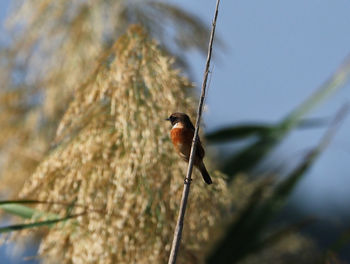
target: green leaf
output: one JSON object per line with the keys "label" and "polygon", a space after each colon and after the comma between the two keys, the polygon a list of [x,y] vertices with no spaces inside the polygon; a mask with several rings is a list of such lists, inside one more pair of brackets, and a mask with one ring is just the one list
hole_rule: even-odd
{"label": "green leaf", "polygon": [[6,212],[11,214],[14,215],[18,216],[22,218],[28,219],[32,218],[34,214],[36,214],[37,211],[29,207],[18,204],[0,204],[0,208]]}
{"label": "green leaf", "polygon": [[307,154],[303,161],[280,183],[278,184],[273,193],[265,202],[258,216],[259,220],[259,223],[267,222],[270,216],[280,209],[284,204],[286,200],[294,189],[297,184],[300,180],[310,168],[318,157],[322,153],[329,143],[331,139],[334,135],[338,126],[345,116],[347,114],[349,106],[345,104],[339,111],[334,119],[333,124],[329,127],[327,131],[317,146]]}
{"label": "green leaf", "polygon": [[259,199],[255,199],[256,203],[255,205],[249,204],[240,216],[237,221],[233,222],[226,231],[224,236],[215,249],[209,257],[207,263],[213,264],[216,263],[235,263],[255,251],[261,249],[259,243],[263,232],[266,228],[269,222],[282,207],[284,204],[285,200],[293,189],[298,181],[304,174],[314,161],[317,156],[318,151],[313,150],[308,156],[286,179],[276,187],[273,193],[270,197],[259,204]]}
{"label": "green leaf", "polygon": [[277,136],[279,135],[270,135],[269,137],[265,137],[253,143],[237,153],[236,153],[224,161],[224,165],[221,168],[222,171],[229,176],[228,180],[231,181],[235,175],[239,172],[245,172],[250,170],[254,168],[269,152],[280,140],[283,135]]}
{"label": "green leaf", "polygon": [[36,218],[40,217],[44,215],[52,217],[57,217],[57,215],[49,213],[39,211],[30,207],[22,205],[23,204],[41,204],[46,203],[46,202],[34,200],[6,200],[4,201],[0,201],[0,208],[6,212],[20,217],[25,219]]}
{"label": "green leaf", "polygon": [[[297,184],[314,163],[317,158],[324,150],[329,143],[336,130],[337,126],[344,117],[348,109],[343,107],[337,115],[333,123],[317,146],[307,154],[304,160],[282,181],[275,187],[271,195],[265,200],[258,199],[261,195],[263,188],[258,189],[252,197],[253,198],[240,215],[227,229],[224,235],[218,243],[207,259],[207,263],[213,264],[214,263],[235,263],[253,252],[261,249],[263,245],[261,243],[263,233],[272,219],[284,205],[287,199]],[[270,242],[277,241],[279,237],[278,233],[276,236],[270,238]],[[258,196],[254,197],[257,193]]]}
{"label": "green leaf", "polygon": [[246,252],[247,248],[245,248],[251,244],[250,239],[255,239],[254,237],[249,235],[249,228],[252,224],[251,222],[254,218],[255,211],[258,209],[259,203],[263,198],[263,194],[268,186],[269,181],[266,178],[256,189],[251,196],[247,204],[244,209],[240,212],[239,216],[235,219],[232,222],[225,231],[225,234],[218,243],[216,243],[213,250],[207,259],[207,263],[231,263],[244,252]]}
{"label": "green leaf", "polygon": [[17,231],[25,229],[33,228],[37,227],[46,226],[52,227],[55,224],[61,222],[66,221],[72,218],[74,218],[81,215],[82,214],[76,214],[74,215],[68,215],[62,218],[58,218],[49,220],[34,222],[35,223],[23,224],[11,225],[3,227],[0,227],[0,233],[4,233],[8,232]]}
{"label": "green leaf", "polygon": [[304,102],[279,123],[270,129],[269,133],[263,134],[258,140],[232,156],[226,161],[222,168],[223,172],[231,176],[230,181],[237,172],[246,172],[255,168],[269,152],[277,146],[288,134],[292,130],[298,126],[302,117],[308,113],[322,102],[329,96],[337,91],[347,83],[350,75],[350,57],[345,60],[345,63],[340,66],[334,75],[333,75]]}
{"label": "green leaf", "polygon": [[[249,123],[245,124],[238,124],[233,126],[229,126],[216,130],[205,135],[206,139],[210,143],[217,143],[231,141],[235,141],[247,138],[253,136],[263,137],[267,137],[271,134],[276,133],[276,129],[278,129],[280,125],[267,124],[257,123]],[[303,129],[315,128],[323,126],[328,123],[325,118],[313,118],[311,119],[304,119],[299,121],[296,128]]]}
{"label": "green leaf", "polygon": [[304,116],[326,99],[328,97],[336,92],[341,88],[349,81],[350,73],[350,55],[344,61],[338,68],[335,73],[318,88],[313,94],[291,113],[284,119],[283,124],[289,131],[288,127],[294,127],[297,122]]}
{"label": "green leaf", "polygon": [[243,139],[251,136],[268,134],[273,127],[273,126],[270,125],[258,124],[251,123],[253,124],[241,124],[216,130],[216,131],[206,134],[206,139],[211,143],[224,142],[229,141],[233,141]]}

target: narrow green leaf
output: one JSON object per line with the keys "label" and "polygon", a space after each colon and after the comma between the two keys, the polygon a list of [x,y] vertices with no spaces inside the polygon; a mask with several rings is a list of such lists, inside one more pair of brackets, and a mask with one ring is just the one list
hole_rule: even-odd
{"label": "narrow green leaf", "polygon": [[[35,200],[6,200],[4,201],[0,201],[0,209],[1,209],[10,214],[18,216],[27,219],[33,218],[37,218],[47,215],[45,216],[53,217],[57,217],[57,215],[50,213],[43,212],[21,204],[40,204],[47,203],[47,202]],[[49,202],[48,202],[48,204],[53,204]]]}
{"label": "narrow green leaf", "polygon": [[263,194],[270,181],[268,179],[262,182],[253,193],[244,209],[240,212],[238,217],[230,224],[225,232],[225,234],[218,243],[215,244],[215,247],[207,259],[207,263],[213,264],[216,263],[233,263],[233,260],[239,256],[243,252],[245,252],[246,248],[250,243],[245,240],[253,238],[247,236],[247,232],[249,229],[253,216],[259,205],[259,203],[262,199]]}
{"label": "narrow green leaf", "polygon": [[236,173],[241,171],[244,172],[254,169],[270,151],[280,143],[292,129],[296,128],[300,122],[301,118],[322,102],[329,96],[337,91],[348,82],[350,74],[350,56],[345,61],[331,77],[320,87],[309,98],[293,111],[270,131],[267,135],[262,137],[238,153],[229,158],[225,163],[222,170],[232,178]]}
{"label": "narrow green leaf", "polygon": [[11,225],[3,227],[0,227],[0,233],[4,233],[8,232],[17,231],[25,229],[33,228],[37,227],[46,226],[52,227],[55,224],[61,222],[66,221],[72,218],[82,215],[83,214],[77,214],[73,215],[67,215],[66,217],[53,219],[49,220],[34,222],[35,223],[23,224]]}
{"label": "narrow green leaf", "polygon": [[334,74],[328,79],[309,97],[298,107],[284,119],[283,124],[286,128],[293,127],[299,120],[322,102],[328,97],[333,94],[345,85],[349,81],[350,73],[350,56],[347,56],[344,61],[338,68]]}
{"label": "narrow green leaf", "polygon": [[91,211],[101,213],[106,213],[105,209],[99,209],[89,208],[88,206],[80,204],[76,204],[76,199],[70,202],[58,201],[47,201],[33,200],[29,200],[23,199],[25,200],[6,200],[0,201],[0,208],[9,213],[15,215],[25,218],[35,217],[39,218],[43,216],[59,217],[55,214],[39,211],[30,207],[25,206],[21,204],[37,204],[58,205],[66,207],[66,215],[70,214],[74,208],[81,208],[87,211]]}
{"label": "narrow green leaf", "polygon": [[269,153],[274,146],[278,144],[283,136],[283,133],[277,134],[275,134],[258,140],[237,153],[236,153],[227,159],[221,169],[225,174],[229,175],[228,181],[231,181],[235,175],[239,172],[244,172],[249,171],[255,167],[262,159],[264,157]]}
{"label": "narrow green leaf", "polygon": [[298,181],[311,165],[317,156],[318,151],[313,150],[308,156],[283,182],[276,187],[272,195],[255,208],[253,207],[254,211],[250,211],[248,217],[245,217],[243,226],[240,221],[234,222],[225,233],[226,234],[213,253],[209,257],[207,263],[213,264],[228,263],[234,263],[244,258],[248,254],[249,254],[261,248],[257,246],[261,238],[262,232],[272,218],[281,208],[284,204],[285,200],[293,189]]}
{"label": "narrow green leaf", "polygon": [[37,211],[29,207],[18,204],[14,204],[10,203],[11,204],[0,204],[0,208],[6,212],[11,214],[14,215],[18,216],[22,218],[28,219],[32,218],[35,213],[37,213]]}
{"label": "narrow green leaf", "polygon": [[259,124],[239,124],[241,125],[237,125],[230,127],[222,128],[210,133],[206,134],[206,138],[209,142],[214,143],[220,142],[233,141],[243,139],[251,136],[268,134],[273,127],[273,126],[269,125]]}
{"label": "narrow green leaf", "polygon": [[[280,125],[269,124],[265,123],[249,123],[245,124],[239,124],[231,126],[227,126],[216,130],[205,135],[207,141],[211,143],[217,143],[231,141],[235,141],[247,138],[252,136],[265,137],[269,136],[271,134],[275,134],[277,129],[279,129]],[[315,128],[323,126],[327,124],[327,119],[323,118],[313,118],[309,119],[303,119],[298,122],[296,128],[303,129]]]}
{"label": "narrow green leaf", "polygon": [[[286,200],[299,181],[305,174],[329,143],[335,132],[340,122],[344,117],[347,112],[347,107],[343,107],[338,113],[333,123],[320,142],[317,147],[310,151],[303,161],[280,183],[275,188],[272,194],[258,205],[254,205],[248,204],[247,208],[242,212],[248,212],[243,214],[243,218],[233,222],[226,231],[224,236],[211,254],[207,259],[207,263],[213,264],[214,263],[235,263],[255,251],[260,250],[262,245],[260,243],[262,234],[271,220],[284,205]],[[278,239],[277,235],[274,239]],[[274,240],[271,238],[270,242]]]}

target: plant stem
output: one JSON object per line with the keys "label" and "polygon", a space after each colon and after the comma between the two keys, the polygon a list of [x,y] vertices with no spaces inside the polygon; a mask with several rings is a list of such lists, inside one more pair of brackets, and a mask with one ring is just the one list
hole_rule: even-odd
{"label": "plant stem", "polygon": [[194,135],[193,137],[188,168],[185,180],[184,181],[184,187],[176,226],[173,239],[172,246],[169,258],[168,264],[175,264],[181,240],[182,233],[186,208],[190,189],[191,180],[191,176],[193,168],[194,156],[198,139],[198,134],[201,116],[206,93],[207,82],[209,71],[210,64],[212,53],[212,49],[215,32],[216,24],[217,19],[220,0],[217,0],[216,6],[211,32],[208,49],[206,64],[202,86],[201,90],[201,94],[198,107],[197,116]]}

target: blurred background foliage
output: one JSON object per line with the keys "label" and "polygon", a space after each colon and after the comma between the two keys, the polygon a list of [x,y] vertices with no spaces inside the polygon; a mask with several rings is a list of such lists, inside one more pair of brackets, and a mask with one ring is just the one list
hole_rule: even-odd
{"label": "blurred background foliage", "polygon": [[[196,15],[164,1],[111,1],[103,0],[89,1],[15,0],[8,16],[7,25],[10,41],[0,49],[0,76],[2,84],[0,94],[0,193],[2,200],[0,206],[7,215],[17,216],[0,230],[4,234],[15,231],[12,237],[18,244],[26,236],[36,234],[32,241],[40,245],[38,255],[46,263],[165,263],[168,255],[182,190],[183,178],[186,168],[173,151],[168,135],[169,127],[164,118],[174,111],[186,112],[195,120],[196,98],[185,57],[187,51],[193,49],[205,54],[208,39],[210,23],[205,23]],[[307,119],[306,114],[347,82],[350,70],[350,61],[345,61],[330,79],[303,103],[277,124],[250,123],[234,125],[202,135],[207,143],[229,144],[233,141],[250,140],[250,144],[232,155],[224,155],[207,161],[214,179],[213,186],[205,187],[195,171],[178,263],[338,263],[337,250],[348,241],[347,236],[343,236],[335,243],[331,254],[326,250],[319,249],[312,239],[300,233],[301,229],[314,223],[313,218],[301,219],[297,222],[277,219],[286,201],[299,181],[322,152],[332,136],[336,126],[325,119]],[[279,170],[266,167],[256,170],[261,161],[294,129],[310,129],[326,125],[330,129],[318,146],[308,152],[296,167],[281,179]],[[214,49],[222,48],[226,38],[221,38]]]}

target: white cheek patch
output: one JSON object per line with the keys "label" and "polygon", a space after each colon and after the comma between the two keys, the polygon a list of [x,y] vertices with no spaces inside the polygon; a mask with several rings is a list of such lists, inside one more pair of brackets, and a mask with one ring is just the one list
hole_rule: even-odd
{"label": "white cheek patch", "polygon": [[172,127],[175,128],[183,128],[183,124],[180,123],[182,122],[178,122]]}

